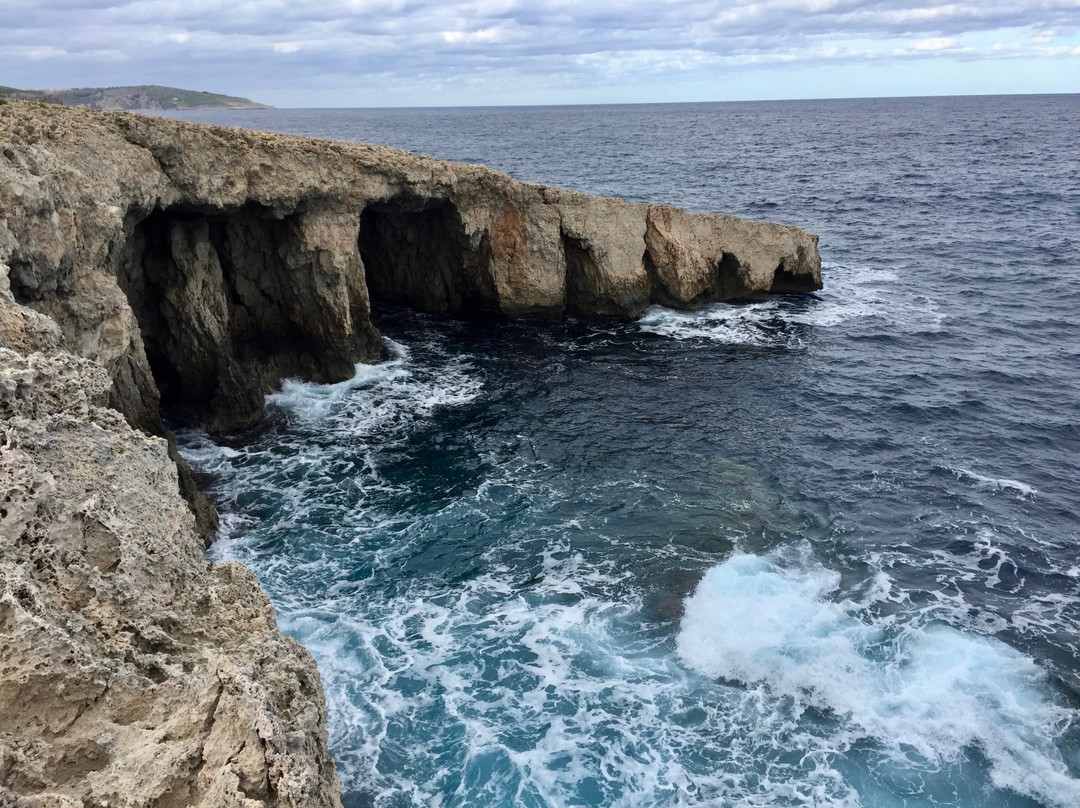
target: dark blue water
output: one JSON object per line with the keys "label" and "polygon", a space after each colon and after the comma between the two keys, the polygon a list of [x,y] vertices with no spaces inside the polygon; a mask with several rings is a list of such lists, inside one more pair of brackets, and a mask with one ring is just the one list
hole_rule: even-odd
{"label": "dark blue water", "polygon": [[200,120],[395,145],[444,158],[482,162],[518,177],[628,198],[799,224],[820,234],[826,290],[814,295],[684,313],[652,308],[639,323],[484,326],[379,309],[375,318],[387,337],[385,359],[340,386],[289,383],[272,400],[276,426],[237,448],[186,435],[188,457],[209,472],[226,527],[211,555],[251,563],[272,596],[283,628],[313,650],[327,686],[331,741],[350,806],[765,806],[1072,806],[1080,804],[1080,243],[1080,95],[521,109],[259,111],[184,113]]}

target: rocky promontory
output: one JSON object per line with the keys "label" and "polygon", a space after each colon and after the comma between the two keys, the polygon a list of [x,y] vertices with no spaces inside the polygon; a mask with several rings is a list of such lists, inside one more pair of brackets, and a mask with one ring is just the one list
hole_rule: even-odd
{"label": "rocky promontory", "polygon": [[339,382],[381,350],[371,311],[372,300],[461,317],[631,319],[655,302],[678,307],[820,288],[818,240],[797,228],[626,202],[520,182],[484,167],[444,162],[391,149],[21,102],[0,104],[0,806],[338,806],[338,784],[326,746],[324,702],[316,668],[306,651],[279,633],[271,606],[250,571],[236,564],[212,565],[201,556],[214,514],[196,489],[161,420],[162,410],[218,433],[247,427],[262,417],[264,397],[286,377]]}

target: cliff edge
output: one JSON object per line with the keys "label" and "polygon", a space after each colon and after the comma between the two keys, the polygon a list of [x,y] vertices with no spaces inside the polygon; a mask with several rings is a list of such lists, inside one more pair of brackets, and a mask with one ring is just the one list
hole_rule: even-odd
{"label": "cliff edge", "polygon": [[0,803],[28,806],[336,806],[339,788],[326,747],[324,701],[313,659],[277,629],[271,606],[250,572],[237,564],[211,565],[202,558],[203,536],[213,528],[213,512],[199,494],[161,421],[161,409],[217,432],[241,429],[262,417],[264,396],[288,376],[339,382],[381,349],[371,314],[372,299],[447,314],[504,318],[634,318],[653,302],[679,307],[821,288],[817,238],[798,228],[608,199],[517,181],[484,167],[438,161],[398,150],[22,102],[0,102],[0,578]]}
{"label": "cliff edge", "polygon": [[0,806],[24,808],[90,808],[94,806],[246,806],[339,806],[339,787],[326,744],[324,699],[315,663],[305,649],[279,633],[271,605],[251,571],[239,564],[212,565],[203,559],[204,544],[187,503],[179,496],[177,471],[166,440],[132,428],[118,411],[107,406],[111,382],[101,363],[66,352],[57,323],[16,303],[9,292],[8,267],[0,262],[0,787]]}

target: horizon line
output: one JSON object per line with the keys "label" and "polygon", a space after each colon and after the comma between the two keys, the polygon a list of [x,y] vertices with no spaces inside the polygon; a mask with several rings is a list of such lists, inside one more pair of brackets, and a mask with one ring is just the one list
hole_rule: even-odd
{"label": "horizon line", "polygon": [[[500,104],[435,104],[368,106],[289,106],[267,105],[263,108],[230,108],[226,107],[182,108],[155,110],[128,110],[155,112],[203,111],[261,112],[267,109],[287,110],[382,109],[489,109],[585,107],[604,106],[652,106],[681,104],[692,105],[758,103],[780,103],[803,102],[935,99],[967,98],[1038,97],[1073,96],[1080,95],[1080,90],[1067,92],[1012,92],[990,93],[950,93],[870,96],[835,96],[778,98],[710,100],[706,101],[630,101]],[[248,96],[234,96],[261,103]]]}

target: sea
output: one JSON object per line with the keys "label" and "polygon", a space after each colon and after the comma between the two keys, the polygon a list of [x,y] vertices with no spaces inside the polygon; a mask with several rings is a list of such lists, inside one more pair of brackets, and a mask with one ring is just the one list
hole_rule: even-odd
{"label": "sea", "polygon": [[248,563],[271,596],[282,629],[307,647],[319,664],[329,708],[328,732],[347,807],[792,806],[1075,808],[1080,798],[1080,95],[553,107],[208,111],[172,113],[191,120],[395,146],[440,158],[484,164],[522,179],[623,198],[794,224],[819,234],[825,288],[818,293],[681,311],[654,306],[632,323],[465,322],[375,304],[384,355],[338,385],[283,381],[260,431],[218,439],[180,427],[184,454],[205,477],[223,523],[209,558]]}

